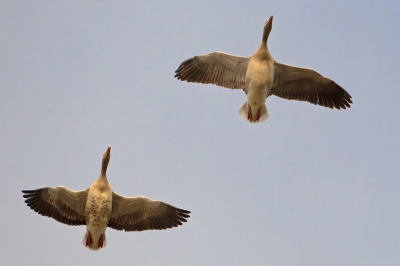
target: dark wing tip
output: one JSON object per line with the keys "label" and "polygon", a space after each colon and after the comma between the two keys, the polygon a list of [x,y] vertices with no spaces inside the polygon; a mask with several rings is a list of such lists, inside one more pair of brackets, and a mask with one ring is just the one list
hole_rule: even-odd
{"label": "dark wing tip", "polygon": [[282,77],[278,75],[277,80],[268,96],[273,95],[290,100],[307,101],[315,105],[326,107],[332,109],[343,109],[350,108],[352,103],[351,96],[344,88],[332,80],[323,76],[317,72],[311,69],[297,68],[284,65],[275,62],[275,67],[278,67],[282,72],[287,74],[287,76],[283,75]]}
{"label": "dark wing tip", "polygon": [[23,197],[26,198],[28,199],[24,202],[26,202],[30,199],[37,197],[38,193],[41,193],[42,192],[44,188],[39,188],[41,189],[27,190],[23,190],[20,192],[24,193]]}
{"label": "dark wing tip", "polygon": [[188,218],[191,216],[189,215],[191,212],[186,210],[175,208],[175,211],[177,211],[177,213],[179,220],[183,222],[187,222],[188,221],[184,218]]}
{"label": "dark wing tip", "polygon": [[187,218],[189,218],[190,211],[185,210],[177,208],[164,202],[161,202],[160,209],[151,211],[146,215],[142,217],[137,217],[134,213],[126,214],[125,215],[113,218],[109,222],[108,227],[118,230],[131,231],[158,230],[164,230],[176,227],[181,226],[183,222],[187,222]]}
{"label": "dark wing tip", "polygon": [[[200,70],[196,64],[195,60],[196,58],[195,56],[184,61],[179,65],[178,69],[175,70],[175,74],[176,73],[174,77],[182,81],[186,81],[190,82],[189,79],[194,73],[194,72],[198,72]],[[197,81],[197,77],[195,81],[194,79],[195,83]]]}
{"label": "dark wing tip", "polygon": [[40,189],[28,190],[22,190],[21,192],[25,194],[31,194],[35,193],[44,189],[45,188],[38,188]]}
{"label": "dark wing tip", "polygon": [[187,210],[177,208],[175,207],[176,210],[183,213],[189,214],[192,212]]}

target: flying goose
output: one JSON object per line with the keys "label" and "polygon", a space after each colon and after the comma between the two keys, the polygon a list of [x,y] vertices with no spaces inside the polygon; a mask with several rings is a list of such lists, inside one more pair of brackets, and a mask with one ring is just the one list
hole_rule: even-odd
{"label": "flying goose", "polygon": [[119,230],[132,231],[155,230],[161,230],[176,227],[187,221],[190,211],[183,210],[163,202],[159,201],[155,201],[142,196],[132,197],[125,197],[114,192],[111,187],[107,179],[106,173],[110,158],[110,146],[103,155],[101,173],[99,177],[88,189],[79,191],[73,191],[63,186],[55,187],[49,187],[33,190],[23,190],[25,201],[30,208],[41,215],[50,217],[59,222],[69,225],[86,225],[87,231],[82,241],[83,245],[87,247],[91,250],[97,250],[105,247],[107,242],[105,232],[107,227]]}
{"label": "flying goose", "polygon": [[267,97],[273,95],[290,100],[308,101],[313,104],[330,108],[343,109],[349,108],[352,102],[350,94],[339,85],[330,79],[323,76],[309,68],[300,68],[282,64],[275,61],[269,51],[267,45],[267,41],[272,28],[273,16],[270,16],[269,20],[265,23],[261,45],[255,53],[250,57],[243,57],[217,52],[205,55],[199,55],[188,59],[181,63],[176,72],[175,76],[178,80],[206,84],[213,84],[232,89],[243,89],[247,96],[247,100],[239,110],[240,117],[248,121],[254,123],[265,121],[269,116],[267,108],[265,104]]}

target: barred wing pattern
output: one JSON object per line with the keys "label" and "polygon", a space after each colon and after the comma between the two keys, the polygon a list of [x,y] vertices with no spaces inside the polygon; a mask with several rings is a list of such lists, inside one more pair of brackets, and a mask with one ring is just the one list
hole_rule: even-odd
{"label": "barred wing pattern", "polygon": [[268,96],[273,95],[290,100],[307,101],[313,104],[330,108],[343,109],[350,108],[350,104],[352,103],[351,97],[349,93],[339,85],[330,79],[323,76],[311,69],[305,68],[300,68],[286,65],[275,62],[274,82],[271,90]]}
{"label": "barred wing pattern", "polygon": [[78,191],[73,191],[66,188],[66,187],[61,186],[56,188],[48,187],[32,190],[23,190],[22,193],[24,193],[23,197],[26,198],[25,203],[33,210],[43,216],[51,217],[57,221],[69,225],[86,225],[84,212],[88,191],[89,189]]}
{"label": "barred wing pattern", "polygon": [[206,55],[199,55],[188,59],[181,63],[176,72],[175,78],[179,80],[190,82],[206,84],[211,84],[232,89],[245,89],[245,78],[249,57],[243,57],[231,55],[220,52],[216,52]]}
{"label": "barred wing pattern", "polygon": [[161,230],[176,227],[187,221],[186,218],[189,218],[190,211],[183,210],[163,202],[159,201],[154,201],[148,198],[142,196],[132,197],[124,197],[113,192],[112,207],[112,212],[108,227],[118,230],[133,231],[156,230]]}

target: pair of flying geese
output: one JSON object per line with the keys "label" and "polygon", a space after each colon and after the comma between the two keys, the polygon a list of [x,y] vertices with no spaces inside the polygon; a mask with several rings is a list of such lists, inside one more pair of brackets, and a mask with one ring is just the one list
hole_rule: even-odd
{"label": "pair of flying geese", "polygon": [[[314,104],[331,108],[342,109],[350,108],[351,97],[347,91],[333,81],[308,68],[301,68],[280,64],[273,59],[267,48],[267,40],[272,28],[273,16],[265,23],[261,45],[257,51],[250,57],[241,57],[218,52],[193,57],[183,62],[176,71],[176,78],[183,81],[212,84],[232,89],[243,89],[247,96],[247,100],[239,110],[241,117],[248,121],[253,123],[265,121],[269,115],[265,104],[267,96],[274,95],[291,100],[307,101]],[[97,250],[106,246],[106,237],[105,232],[107,227],[119,230],[131,231],[158,230],[176,227],[187,221],[190,212],[159,201],[155,201],[142,196],[132,197],[124,197],[114,192],[109,184],[106,173],[110,158],[111,149],[109,146],[103,156],[100,176],[88,189],[80,191],[73,191],[62,186],[53,188],[49,187],[33,190],[23,190],[25,201],[30,208],[43,216],[47,216],[67,225],[86,225],[86,232],[82,244],[92,250]]]}

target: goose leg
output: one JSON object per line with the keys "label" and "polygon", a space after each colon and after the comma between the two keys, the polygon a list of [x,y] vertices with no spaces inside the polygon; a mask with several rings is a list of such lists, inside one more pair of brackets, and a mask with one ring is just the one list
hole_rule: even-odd
{"label": "goose leg", "polygon": [[254,119],[254,123],[255,122],[259,121],[261,113],[261,111],[263,107],[262,105],[258,110]]}
{"label": "goose leg", "polygon": [[90,244],[92,244],[92,240],[89,230],[86,235],[86,247],[90,247]]}
{"label": "goose leg", "polygon": [[249,121],[252,121],[252,113],[251,106],[252,105],[248,104],[248,117],[247,117]]}
{"label": "goose leg", "polygon": [[99,248],[103,248],[104,236],[104,234],[102,234],[99,239],[98,246]]}

